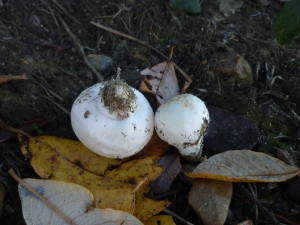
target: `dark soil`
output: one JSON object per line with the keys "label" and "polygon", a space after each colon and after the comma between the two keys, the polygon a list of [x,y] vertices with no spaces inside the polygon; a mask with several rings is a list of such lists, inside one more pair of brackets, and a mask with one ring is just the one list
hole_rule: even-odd
{"label": "dark soil", "polygon": [[[122,70],[121,78],[125,79],[131,86],[138,87],[140,80],[139,71],[159,63],[165,60],[159,54],[140,44],[93,26],[89,21],[94,21],[134,37],[149,44],[164,54],[169,55],[170,47],[175,45],[173,59],[194,81],[187,91],[200,97],[209,105],[220,107],[245,116],[254,121],[260,132],[260,139],[255,149],[274,156],[277,148],[288,150],[296,162],[300,167],[300,79],[299,75],[300,45],[299,38],[289,45],[281,46],[277,43],[272,31],[273,21],[284,3],[274,0],[267,6],[263,6],[255,1],[244,0],[240,8],[226,16],[220,10],[218,1],[202,1],[203,12],[197,15],[192,15],[170,9],[166,1],[161,0],[143,1],[126,0],[122,1],[93,0],[75,1],[67,0],[59,1],[2,0],[4,6],[0,6],[0,75],[13,75],[28,74],[31,79],[12,81],[0,85],[0,120],[16,128],[25,121],[41,118],[50,118],[51,122],[39,130],[44,134],[76,139],[71,129],[69,113],[73,102],[82,90],[98,81],[103,76],[106,80],[115,76],[118,65]],[[22,178],[37,177],[29,163],[21,154],[17,140],[13,139],[0,144],[0,180],[4,185],[7,193],[4,203],[4,208],[0,224],[24,224],[16,184],[7,173],[8,168],[13,167]],[[256,184],[258,197],[264,207],[293,221],[300,221],[300,204],[287,199],[280,184]],[[257,209],[257,205],[236,187],[226,224],[234,224],[250,218],[255,224],[269,224],[273,222],[265,213]],[[222,52],[229,52],[241,55],[252,67],[253,83],[247,83],[214,71],[218,62],[217,55]],[[176,200],[169,209],[195,224],[201,224],[192,209],[187,206],[187,192],[178,193]],[[105,70],[98,70],[98,76],[85,62],[85,55],[102,54],[112,58],[115,65]],[[177,75],[182,85],[184,79],[177,70]]]}

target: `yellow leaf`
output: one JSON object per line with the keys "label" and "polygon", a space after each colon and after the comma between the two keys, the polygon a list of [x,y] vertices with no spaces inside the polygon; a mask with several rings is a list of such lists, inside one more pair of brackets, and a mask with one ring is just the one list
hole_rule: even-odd
{"label": "yellow leaf", "polygon": [[281,182],[289,179],[293,177],[298,174],[300,170],[294,167],[290,166],[279,160],[266,154],[262,153],[255,152],[247,150],[232,150],[226,152],[215,155],[211,157],[206,161],[200,164],[196,167],[192,173],[186,173],[187,176],[195,178],[204,178],[227,181],[234,182]]}
{"label": "yellow leaf", "polygon": [[218,181],[205,179],[197,179],[194,183],[189,193],[188,198],[189,203],[201,219],[205,225],[223,225],[227,217],[233,190],[231,182]]}
{"label": "yellow leaf", "polygon": [[[111,208],[126,211],[133,214],[139,218],[144,220],[160,212],[168,205],[168,201],[155,201],[145,196],[150,190],[149,184],[161,174],[162,168],[155,165],[159,157],[147,157],[142,159],[130,160],[126,159],[120,160],[106,158],[98,155],[84,147],[80,142],[51,136],[41,136],[39,137],[31,138],[25,141],[20,138],[21,142],[21,149],[24,155],[28,155],[31,160],[31,164],[38,175],[43,178],[59,180],[78,184],[83,186],[90,190],[94,196],[95,200],[95,207],[100,208]],[[141,184],[137,190],[136,188],[138,184]]]}
{"label": "yellow leaf", "polygon": [[154,216],[145,221],[143,221],[144,225],[159,225],[157,224],[162,225],[176,225],[172,218],[172,216],[168,215],[161,215],[157,216]]}

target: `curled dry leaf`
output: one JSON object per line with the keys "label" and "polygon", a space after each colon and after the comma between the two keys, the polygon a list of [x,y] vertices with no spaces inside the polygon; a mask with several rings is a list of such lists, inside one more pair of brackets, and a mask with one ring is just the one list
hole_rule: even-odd
{"label": "curled dry leaf", "polygon": [[189,203],[201,219],[204,225],[222,225],[224,224],[228,214],[228,211],[232,196],[233,188],[231,182],[219,181],[204,179],[196,179],[189,193],[188,198]]}
{"label": "curled dry leaf", "polygon": [[158,101],[161,104],[170,98],[180,94],[179,87],[176,75],[175,76],[175,71],[173,62],[169,61],[165,61],[152,67],[151,69],[146,69],[142,71],[141,70],[141,75],[146,76],[150,76],[150,78],[144,77],[143,81],[141,82],[140,91],[152,94],[155,94]]}
{"label": "curled dry leaf", "polygon": [[234,182],[281,182],[290,179],[298,174],[300,170],[294,167],[290,166],[279,160],[266,154],[262,153],[255,152],[247,150],[233,150],[222,153],[213,156],[204,162],[199,164],[192,173],[186,173],[189,177],[198,178],[206,178]]}
{"label": "curled dry leaf", "polygon": [[78,184],[85,187],[91,191],[95,199],[95,207],[100,208],[112,208],[132,213],[139,218],[144,220],[162,211],[169,203],[166,201],[156,201],[149,198],[145,195],[150,191],[150,183],[154,180],[161,174],[162,170],[160,166],[155,165],[160,157],[149,157],[133,160],[119,160],[102,157],[94,153],[83,146],[80,142],[51,136],[40,136],[34,138],[26,139],[20,138],[22,153],[30,157],[32,166],[39,176],[46,179],[54,179]]}
{"label": "curled dry leaf", "polygon": [[216,153],[224,152],[224,151],[236,149],[250,149],[256,144],[258,140],[259,134],[258,130],[255,124],[250,120],[244,116],[235,114],[229,111],[212,106],[208,106],[210,121],[207,133],[204,138],[204,144],[205,148],[209,149]]}
{"label": "curled dry leaf", "polygon": [[160,193],[168,191],[170,189],[171,185],[176,177],[181,171],[182,166],[180,162],[180,158],[179,158],[178,154],[174,154],[170,155],[167,155],[163,157],[158,161],[157,165],[161,166],[163,169],[162,173],[157,179],[152,182],[151,186],[151,190],[155,193]]}
{"label": "curled dry leaf", "polygon": [[[85,225],[106,224],[117,225],[121,224],[134,225],[142,225],[142,223],[136,218],[130,214],[125,212],[111,209],[92,209],[91,207],[93,203],[93,197],[89,190],[79,185],[60,181],[31,179],[25,179],[23,180],[42,196],[47,199],[77,225]],[[46,205],[25,188],[21,185],[19,185],[19,194],[21,199],[23,215],[25,221],[27,225],[32,225],[36,224],[45,225],[53,224],[57,225],[60,224],[62,225],[67,224],[59,215],[55,213]]]}

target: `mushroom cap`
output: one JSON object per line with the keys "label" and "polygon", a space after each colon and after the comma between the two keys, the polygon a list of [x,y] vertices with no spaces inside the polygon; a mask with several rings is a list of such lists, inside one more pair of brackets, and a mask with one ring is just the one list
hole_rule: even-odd
{"label": "mushroom cap", "polygon": [[209,121],[209,114],[204,102],[197,97],[191,94],[181,94],[183,95],[178,95],[170,99],[161,105],[157,110],[155,114],[155,120],[154,118],[155,128],[157,133],[161,139],[176,147],[180,152],[182,156],[190,157],[194,158],[201,155],[202,147],[203,136],[205,135],[208,125]]}
{"label": "mushroom cap", "polygon": [[135,106],[133,110],[129,112],[127,118],[120,119],[106,108],[101,100],[101,90],[107,82],[101,82],[103,83],[98,83],[88,88],[81,93],[75,101],[72,107],[71,114],[71,122],[73,130],[80,141],[88,148],[96,153],[105,157],[122,159],[133,155],[140,151],[147,144],[151,137],[153,132],[153,123],[154,117],[152,108],[146,98],[138,91],[134,88],[130,87],[136,96]]}

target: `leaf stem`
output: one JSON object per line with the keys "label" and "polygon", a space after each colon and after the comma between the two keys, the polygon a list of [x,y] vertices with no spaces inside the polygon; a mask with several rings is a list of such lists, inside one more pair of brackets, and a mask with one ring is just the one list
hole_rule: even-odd
{"label": "leaf stem", "polygon": [[41,195],[28,184],[23,180],[19,177],[17,175],[13,169],[11,167],[8,172],[13,178],[30,192],[46,205],[57,214],[68,224],[72,225],[76,225],[76,224],[53,204],[47,199],[45,198]]}

